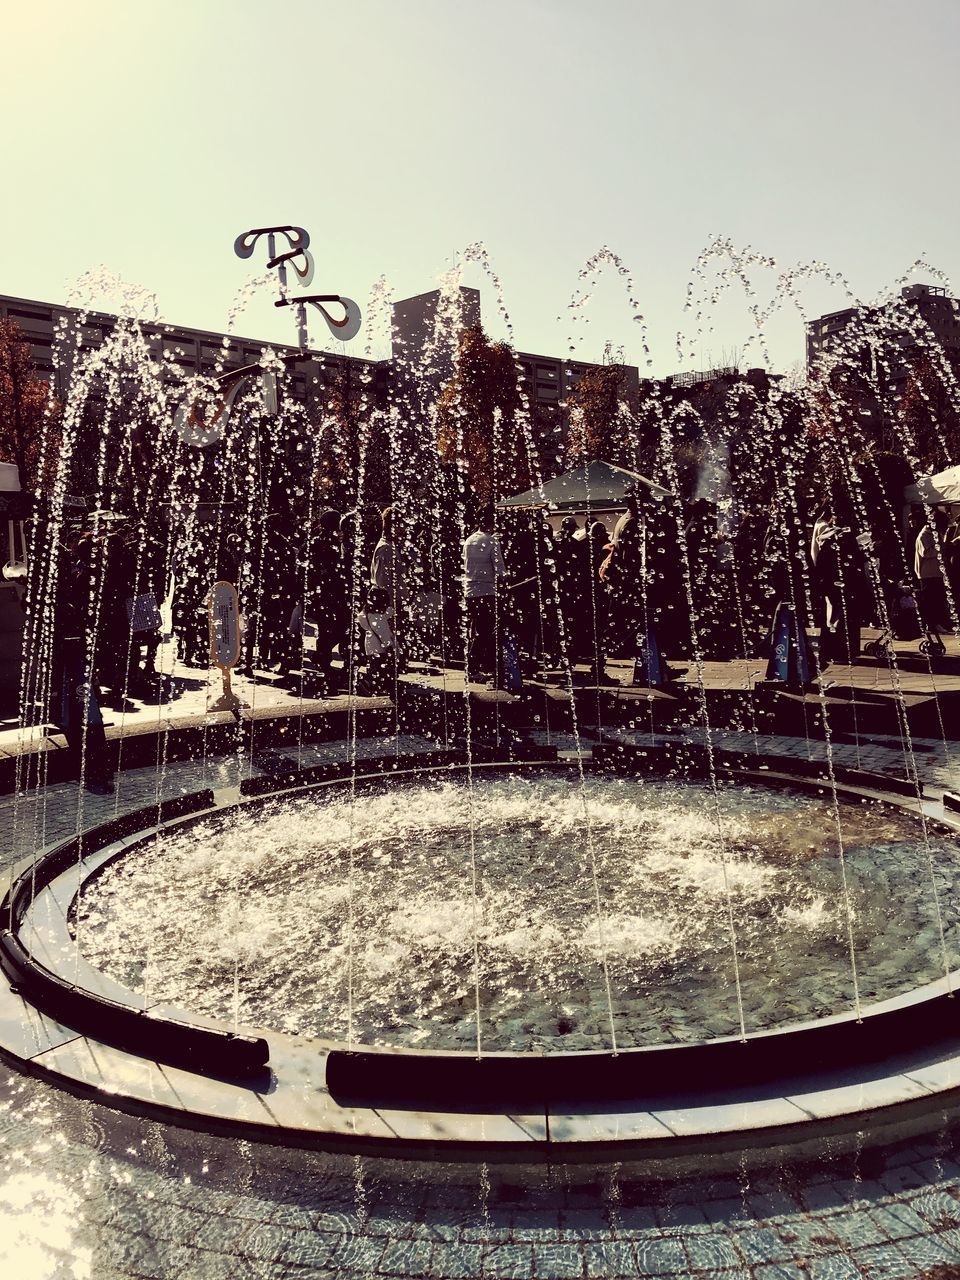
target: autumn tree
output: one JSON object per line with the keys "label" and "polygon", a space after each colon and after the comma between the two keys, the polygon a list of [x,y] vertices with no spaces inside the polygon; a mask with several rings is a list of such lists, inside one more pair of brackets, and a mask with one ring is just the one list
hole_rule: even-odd
{"label": "autumn tree", "polygon": [[454,373],[442,391],[437,404],[437,445],[442,464],[459,467],[467,501],[478,512],[503,496],[532,484],[524,437],[523,406],[515,354],[507,343],[492,343],[479,326],[466,328],[461,335]]}
{"label": "autumn tree", "polygon": [[47,424],[50,437],[47,442],[46,458],[42,457],[45,419],[51,409],[48,385],[37,373],[32,360],[29,339],[13,320],[0,319],[0,460],[17,464],[21,486],[27,490],[42,487],[44,474],[55,451],[53,424]]}
{"label": "autumn tree", "polygon": [[812,458],[824,473],[824,479],[830,483],[842,479],[843,459],[867,457],[882,444],[882,403],[877,389],[860,368],[846,364],[837,364],[821,371],[808,385],[806,399],[806,432],[812,447]]}
{"label": "autumn tree", "polygon": [[[359,372],[345,360],[332,367],[325,388],[323,436],[319,444],[313,481],[318,497],[339,509],[366,500],[382,506],[390,500],[389,452],[386,429],[380,417],[374,410],[375,398],[367,382],[368,375]],[[357,493],[361,471],[364,479],[364,494]]]}
{"label": "autumn tree", "polygon": [[570,420],[567,444],[567,464],[571,465],[585,461],[603,460],[630,469],[638,469],[638,446],[637,427],[627,388],[625,367],[621,364],[593,366],[583,373],[565,401]]}

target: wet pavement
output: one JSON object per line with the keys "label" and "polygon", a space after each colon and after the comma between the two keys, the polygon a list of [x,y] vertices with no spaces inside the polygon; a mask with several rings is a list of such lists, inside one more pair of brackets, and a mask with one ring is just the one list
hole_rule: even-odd
{"label": "wet pavement", "polygon": [[711,1280],[839,1280],[843,1278],[948,1280],[960,1273],[960,1169],[950,1117],[940,1117],[933,1137],[859,1157],[822,1155],[797,1167],[741,1166],[733,1171],[654,1183],[632,1167],[526,1169],[411,1164],[277,1149],[181,1131],[130,1118],[55,1092],[43,1084],[5,1072],[0,1105],[0,1273],[21,1280],[119,1280],[119,1276],[191,1280],[280,1280],[284,1277],[647,1277],[702,1277]]}

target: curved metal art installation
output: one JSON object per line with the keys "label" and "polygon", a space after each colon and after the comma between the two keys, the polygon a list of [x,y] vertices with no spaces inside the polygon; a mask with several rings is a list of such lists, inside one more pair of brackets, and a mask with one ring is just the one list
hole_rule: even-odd
{"label": "curved metal art installation", "polygon": [[[234,253],[241,259],[251,258],[261,237],[267,237],[268,254],[267,269],[276,270],[280,296],[274,306],[295,308],[299,359],[308,356],[307,306],[313,307],[322,317],[332,335],[340,341],[350,341],[359,333],[362,320],[361,309],[353,299],[338,294],[292,295],[288,293],[288,267],[301,285],[309,286],[314,278],[315,262],[309,250],[310,235],[303,227],[286,226],[255,228],[238,235],[234,243]],[[182,440],[193,447],[206,448],[221,441],[238,396],[260,379],[265,411],[278,413],[280,392],[276,373],[256,364],[229,371],[214,379],[205,392],[191,390],[175,411],[173,427]],[[343,314],[339,316],[327,309],[329,304],[340,307]],[[284,364],[294,363],[298,356],[281,357]],[[281,238],[287,245],[286,250],[280,247]]]}

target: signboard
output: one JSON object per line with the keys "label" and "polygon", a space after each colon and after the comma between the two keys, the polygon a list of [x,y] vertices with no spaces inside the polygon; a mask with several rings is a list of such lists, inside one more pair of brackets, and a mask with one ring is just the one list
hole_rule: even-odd
{"label": "signboard", "polygon": [[238,660],[240,652],[240,625],[239,604],[235,585],[226,581],[218,581],[214,585],[209,598],[210,652],[212,663],[221,669],[223,681],[223,689],[221,697],[209,707],[210,711],[236,711],[244,704],[231,690],[231,670]]}
{"label": "signboard", "polygon": [[210,655],[212,663],[223,669],[231,669],[238,662],[240,638],[239,623],[239,606],[237,592],[233,584],[225,581],[219,581],[214,584],[209,601],[210,637]]}

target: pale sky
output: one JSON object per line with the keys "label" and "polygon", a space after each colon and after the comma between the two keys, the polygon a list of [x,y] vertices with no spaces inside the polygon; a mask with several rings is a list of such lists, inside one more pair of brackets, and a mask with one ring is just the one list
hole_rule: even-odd
{"label": "pale sky", "polygon": [[[101,265],[157,295],[162,318],[218,330],[252,266],[233,257],[233,237],[250,226],[292,222],[310,230],[317,261],[316,291],[349,293],[364,307],[381,274],[397,298],[431,289],[458,251],[482,240],[499,275],[519,348],[562,356],[575,335],[581,358],[600,358],[605,340],[624,345],[627,360],[644,362],[621,279],[604,274],[585,323],[571,325],[567,308],[584,261],[606,243],[631,270],[658,375],[678,368],[676,331],[696,327],[682,307],[698,254],[716,234],[776,260],[776,268],[755,267],[756,302],[767,303],[778,271],[817,259],[844,275],[856,295],[869,301],[891,286],[921,256],[955,279],[960,273],[956,91],[960,10],[958,0],[439,0],[162,0],[7,0],[0,10],[4,193],[0,203],[0,293],[65,302],[73,279]],[[687,368],[724,362],[756,329],[740,290],[724,296],[710,332],[689,347]],[[236,329],[249,336],[293,341],[291,321],[263,294],[251,303]],[[802,321],[789,309],[767,326],[772,365],[786,369],[803,356]],[[800,294],[811,315],[845,306],[842,290],[807,284]],[[499,336],[494,295],[472,264],[463,282],[482,286],[487,326]],[[379,324],[373,354],[385,354],[386,328]]]}

